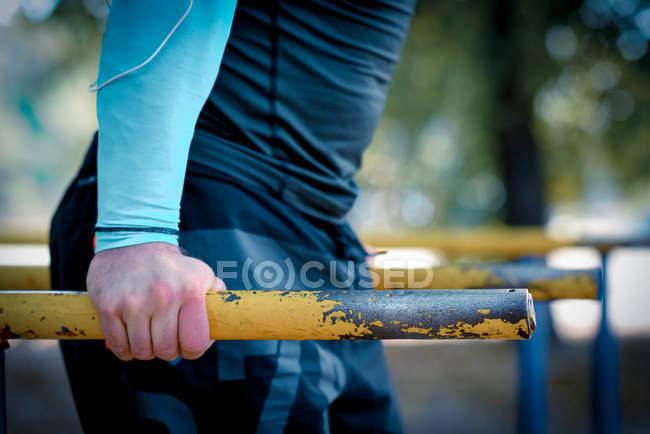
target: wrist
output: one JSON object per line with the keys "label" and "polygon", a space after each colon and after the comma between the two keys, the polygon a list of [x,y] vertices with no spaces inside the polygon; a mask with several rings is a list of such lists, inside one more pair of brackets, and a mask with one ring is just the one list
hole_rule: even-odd
{"label": "wrist", "polygon": [[110,231],[105,228],[97,228],[95,235],[95,253],[99,253],[107,250],[127,247],[145,244],[160,244],[168,248],[173,248],[178,250],[178,231],[171,230],[163,231],[148,231],[139,229],[129,230],[134,228],[110,228]]}
{"label": "wrist", "polygon": [[107,254],[114,254],[127,252],[134,252],[139,255],[146,253],[162,254],[166,253],[183,254],[178,246],[164,242],[148,242],[146,243],[138,244],[104,250],[95,254],[95,256],[103,256]]}

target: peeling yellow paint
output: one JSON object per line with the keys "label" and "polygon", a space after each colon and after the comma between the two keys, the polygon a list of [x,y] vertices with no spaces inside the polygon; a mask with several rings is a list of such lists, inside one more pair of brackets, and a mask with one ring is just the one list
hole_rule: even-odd
{"label": "peeling yellow paint", "polygon": [[[360,311],[353,315],[348,315],[345,311],[337,310],[342,303],[334,300],[319,300],[319,292],[302,292],[301,297],[295,296],[296,292],[281,295],[280,291],[262,291],[252,297],[249,291],[239,291],[238,294],[241,298],[235,308],[220,302],[221,293],[210,293],[207,298],[208,313],[211,319],[210,327],[212,339],[240,339],[244,334],[249,339],[276,339],[280,330],[289,339],[301,340],[306,339],[339,339],[343,336],[362,336],[373,335],[363,318]],[[285,302],[294,305],[292,309],[284,310],[280,316],[273,307],[280,296]],[[352,320],[355,316],[359,319],[358,325]],[[245,322],[240,318],[246,318]]]}
{"label": "peeling yellow paint", "polygon": [[522,319],[516,323],[512,323],[502,319],[495,319],[485,318],[480,322],[475,324],[459,321],[454,324],[450,324],[445,327],[441,327],[436,334],[441,337],[462,338],[467,334],[471,334],[479,336],[488,336],[494,339],[510,339],[520,337],[523,335],[527,336],[531,334],[527,319]]}
{"label": "peeling yellow paint", "polygon": [[384,325],[382,321],[377,320],[369,323],[370,326],[380,327],[384,327]]}
{"label": "peeling yellow paint", "polygon": [[491,313],[491,309],[477,309],[477,313],[479,313],[485,315],[489,314]]}
{"label": "peeling yellow paint", "polygon": [[401,331],[405,333],[414,333],[423,335],[427,336],[431,336],[432,334],[432,328],[425,328],[413,326],[406,328],[402,328]]}
{"label": "peeling yellow paint", "polygon": [[[237,291],[237,303],[224,301],[234,292],[209,292],[206,297],[207,310],[210,321],[210,334],[212,339],[339,339],[346,336],[359,337],[373,335],[365,322],[355,324],[354,317],[340,310],[341,302],[329,299],[319,300],[319,293],[314,291],[295,292],[277,291]],[[86,293],[60,293],[48,291],[38,292],[17,291],[1,294],[0,328],[5,325],[4,334],[8,337],[50,338],[61,339],[82,337],[72,335],[64,330],[84,330],[84,339],[103,339],[96,311]]]}

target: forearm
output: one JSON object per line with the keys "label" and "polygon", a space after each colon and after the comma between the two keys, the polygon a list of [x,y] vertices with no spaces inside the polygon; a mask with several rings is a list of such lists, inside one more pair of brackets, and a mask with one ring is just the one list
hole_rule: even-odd
{"label": "forearm", "polygon": [[[215,81],[230,29],[236,1],[195,0],[192,9],[160,52],[144,67],[115,81],[100,89],[97,98],[97,112],[99,127],[98,170],[98,210],[96,251],[156,241],[176,244],[180,203],[189,147],[199,113]],[[108,20],[100,58],[98,85],[142,62],[153,53],[187,8],[185,2],[167,2],[114,0]]]}

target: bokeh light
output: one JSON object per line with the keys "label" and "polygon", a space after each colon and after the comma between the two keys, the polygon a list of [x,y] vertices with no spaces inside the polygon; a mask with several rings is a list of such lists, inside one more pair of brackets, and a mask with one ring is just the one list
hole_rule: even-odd
{"label": "bokeh light", "polygon": [[622,56],[627,60],[632,61],[641,59],[647,52],[647,40],[639,30],[635,29],[628,29],[621,33],[616,42],[618,48]]}
{"label": "bokeh light", "polygon": [[575,54],[577,47],[577,42],[576,35],[570,27],[566,26],[554,26],[547,31],[545,41],[547,50],[552,57],[559,60],[569,60]]}

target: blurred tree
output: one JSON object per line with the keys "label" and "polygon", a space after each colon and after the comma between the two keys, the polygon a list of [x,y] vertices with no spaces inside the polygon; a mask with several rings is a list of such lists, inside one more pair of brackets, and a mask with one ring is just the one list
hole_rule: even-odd
{"label": "blurred tree", "polygon": [[[552,211],[566,203],[584,206],[605,201],[635,206],[640,213],[650,209],[650,174],[648,112],[647,40],[650,36],[650,2],[641,0],[575,0],[469,1],[421,2],[392,85],[384,119],[366,159],[369,163],[358,177],[367,195],[360,199],[359,215],[365,206],[372,213],[385,209],[383,227],[453,224],[472,225],[502,221],[511,223],[538,224],[544,220],[543,202],[548,200]],[[362,228],[382,228],[367,213],[356,218]],[[430,219],[412,219],[407,216],[424,212]]]}
{"label": "blurred tree", "polygon": [[100,12],[105,6],[103,0],[91,1],[68,0],[64,1],[6,1],[0,7],[0,80],[2,87],[0,94],[0,143],[2,150],[0,163],[0,220],[10,220],[17,225],[45,225],[64,188],[78,164],[91,133],[96,126],[94,107],[94,96],[87,92],[87,84],[94,79],[103,23]]}
{"label": "blurred tree", "polygon": [[[621,203],[648,215],[650,208],[650,85],[648,43],[650,36],[650,0],[447,0],[441,1],[421,0],[400,63],[396,69],[384,116],[358,178],[363,191],[352,218],[360,228],[429,227],[437,225],[474,225],[541,221],[543,198],[549,203],[551,214],[564,204]],[[0,7],[0,146],[0,219],[34,216],[46,220],[79,161],[95,124],[93,95],[86,93],[86,85],[94,79],[106,8],[103,0],[10,0]]]}

